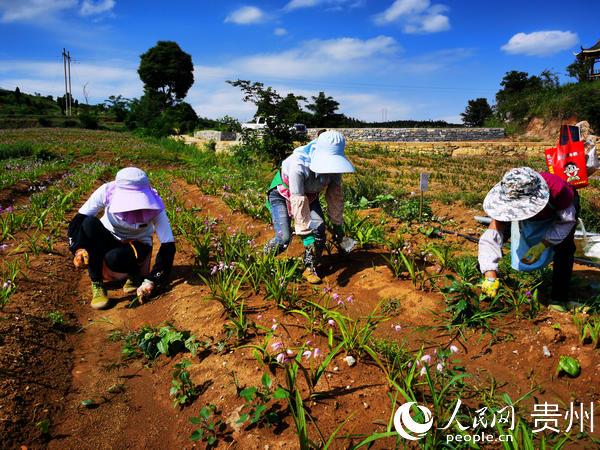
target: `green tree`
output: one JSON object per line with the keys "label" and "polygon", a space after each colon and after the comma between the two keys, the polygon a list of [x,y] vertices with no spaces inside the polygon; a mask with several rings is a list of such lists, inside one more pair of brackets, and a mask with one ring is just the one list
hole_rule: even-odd
{"label": "green tree", "polygon": [[138,72],[146,92],[153,91],[161,93],[167,105],[172,105],[183,99],[194,82],[193,67],[192,59],[190,55],[182,50],[177,43],[170,41],[158,41],[157,45],[151,48],[142,55]]}
{"label": "green tree", "polygon": [[243,101],[253,103],[258,107],[254,117],[261,116],[266,117],[279,115],[279,105],[283,98],[271,87],[265,87],[263,83],[257,82],[252,82],[248,80],[241,80],[239,79],[234,81],[229,80],[227,83],[242,90],[243,96]]}
{"label": "green tree", "polygon": [[234,81],[226,81],[233,86],[240,88],[243,93],[243,101],[253,103],[258,107],[255,116],[265,116],[267,125],[260,136],[251,131],[245,130],[242,134],[242,146],[244,158],[247,159],[249,154],[254,153],[264,154],[273,160],[276,165],[294,149],[294,142],[297,137],[295,132],[290,130],[289,113],[295,109],[294,104],[303,97],[289,96],[285,99],[271,87],[265,87],[263,83],[239,79]]}
{"label": "green tree", "polygon": [[566,67],[568,75],[572,78],[576,78],[578,82],[585,82],[589,81],[589,75],[592,68],[592,59],[585,59],[576,57],[575,61]]}
{"label": "green tree", "polygon": [[479,127],[484,125],[486,119],[492,115],[493,111],[486,98],[478,98],[473,100],[469,100],[465,112],[461,113],[461,116],[464,124],[471,127]]}
{"label": "green tree", "polygon": [[117,121],[121,122],[124,121],[130,108],[131,100],[123,97],[121,94],[116,96],[112,95],[104,101],[108,104],[108,110],[114,114]]}
{"label": "green tree", "polygon": [[20,103],[22,95],[20,90],[19,87],[16,87],[14,93],[15,103],[18,104]]}
{"label": "green tree", "polygon": [[321,127],[332,126],[337,115],[336,112],[339,108],[339,103],[329,96],[326,96],[322,90],[317,96],[312,96],[313,103],[307,105],[306,108],[313,113],[314,125]]}

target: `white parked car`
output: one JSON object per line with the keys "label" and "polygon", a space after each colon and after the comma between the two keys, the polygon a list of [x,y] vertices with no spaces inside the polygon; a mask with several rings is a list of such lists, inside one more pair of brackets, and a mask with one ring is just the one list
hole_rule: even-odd
{"label": "white parked car", "polygon": [[242,129],[257,130],[263,130],[266,128],[267,124],[266,118],[261,116],[256,117],[256,118],[241,124]]}

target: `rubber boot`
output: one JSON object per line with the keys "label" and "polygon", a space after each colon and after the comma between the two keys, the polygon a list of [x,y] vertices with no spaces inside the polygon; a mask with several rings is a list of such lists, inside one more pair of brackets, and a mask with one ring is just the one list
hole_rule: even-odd
{"label": "rubber boot", "polygon": [[91,307],[94,309],[104,309],[108,306],[109,302],[109,298],[108,298],[106,289],[103,282],[92,282],[92,294]]}
{"label": "rubber boot", "polygon": [[303,273],[303,277],[308,283],[313,284],[317,284],[321,283],[321,279],[317,273],[316,269],[322,250],[318,251],[317,246],[312,245],[305,248],[304,263],[305,269]]}

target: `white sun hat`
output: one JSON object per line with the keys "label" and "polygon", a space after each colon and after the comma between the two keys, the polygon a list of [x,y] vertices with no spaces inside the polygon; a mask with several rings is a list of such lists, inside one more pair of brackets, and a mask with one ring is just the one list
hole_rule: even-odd
{"label": "white sun hat", "polygon": [[331,130],[322,133],[318,138],[311,159],[309,167],[312,172],[319,174],[333,174],[354,173],[355,169],[345,155],[345,138],[340,132]]}

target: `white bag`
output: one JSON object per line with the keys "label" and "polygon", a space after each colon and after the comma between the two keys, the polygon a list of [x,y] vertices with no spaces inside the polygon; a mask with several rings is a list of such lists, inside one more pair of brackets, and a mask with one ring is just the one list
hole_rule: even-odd
{"label": "white bag", "polygon": [[583,221],[580,219],[578,219],[579,223],[579,227],[580,231],[577,231],[575,239],[576,245],[578,252],[576,253],[581,253],[583,257],[593,259],[600,260],[600,234],[594,233],[587,233]]}

